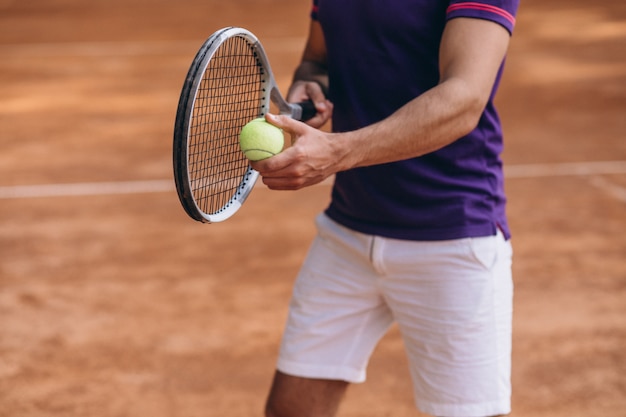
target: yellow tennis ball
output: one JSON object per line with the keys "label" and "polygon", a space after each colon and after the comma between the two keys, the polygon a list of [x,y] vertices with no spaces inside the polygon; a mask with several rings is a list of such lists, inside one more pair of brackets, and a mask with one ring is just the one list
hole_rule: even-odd
{"label": "yellow tennis ball", "polygon": [[239,136],[241,150],[250,161],[257,161],[266,159],[281,152],[284,146],[284,138],[282,130],[270,124],[263,118],[257,118],[246,124],[242,129]]}

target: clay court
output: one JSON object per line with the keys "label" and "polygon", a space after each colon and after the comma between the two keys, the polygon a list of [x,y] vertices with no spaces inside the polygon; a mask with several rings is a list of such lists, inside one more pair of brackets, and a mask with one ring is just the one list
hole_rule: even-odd
{"label": "clay court", "polygon": [[[225,223],[204,225],[187,218],[174,191],[171,157],[173,123],[180,89],[191,60],[202,41],[217,28],[234,25],[248,28],[263,41],[279,83],[284,90],[299,59],[308,23],[308,0],[191,0],[0,1],[0,417],[260,417],[275,360],[293,278],[313,236],[313,217],[327,205],[330,188],[326,184],[295,192],[275,192],[258,185],[241,211]],[[623,0],[523,0],[498,101],[506,135],[507,188],[514,249],[515,305],[513,372],[513,417],[625,417],[626,413],[626,5]],[[340,413],[342,417],[422,416],[414,408],[402,342],[393,328],[374,353],[366,383],[351,387]]]}

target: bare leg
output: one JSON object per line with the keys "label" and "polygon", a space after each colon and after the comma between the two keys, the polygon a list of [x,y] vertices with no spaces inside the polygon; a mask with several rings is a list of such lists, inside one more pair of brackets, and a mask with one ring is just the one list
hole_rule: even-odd
{"label": "bare leg", "polygon": [[265,411],[265,417],[334,417],[349,384],[344,381],[302,378],[288,375],[277,371],[268,398]]}

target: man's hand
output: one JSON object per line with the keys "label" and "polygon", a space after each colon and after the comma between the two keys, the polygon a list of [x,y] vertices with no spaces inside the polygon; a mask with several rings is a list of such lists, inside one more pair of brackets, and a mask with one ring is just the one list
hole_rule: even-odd
{"label": "man's hand", "polygon": [[304,102],[310,99],[314,103],[317,113],[314,117],[305,122],[312,127],[318,128],[322,127],[332,117],[333,105],[325,96],[320,85],[318,83],[309,81],[296,81],[291,87],[287,97],[287,101],[294,103]]}
{"label": "man's hand", "polygon": [[251,166],[261,174],[263,182],[271,189],[278,190],[295,190],[319,183],[340,170],[345,154],[333,139],[334,134],[321,131],[306,124],[292,119],[287,116],[279,116],[267,114],[265,119],[270,123],[282,129],[292,137],[293,145],[277,155],[265,160],[251,163]]}

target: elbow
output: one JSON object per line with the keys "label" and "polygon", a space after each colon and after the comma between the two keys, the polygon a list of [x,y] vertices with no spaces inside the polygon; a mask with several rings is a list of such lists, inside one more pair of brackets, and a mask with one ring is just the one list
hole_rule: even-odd
{"label": "elbow", "polygon": [[482,116],[485,107],[484,106],[475,106],[466,110],[460,118],[460,124],[459,128],[461,132],[460,132],[462,137],[472,132],[478,125]]}
{"label": "elbow", "polygon": [[457,120],[459,132],[459,137],[463,137],[473,131],[478,125],[486,107],[488,98],[479,92],[469,88],[465,90],[465,94],[460,95],[459,106],[459,112],[457,115]]}

